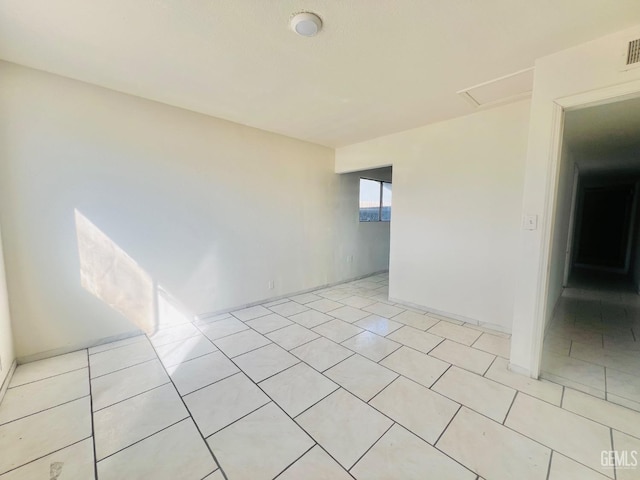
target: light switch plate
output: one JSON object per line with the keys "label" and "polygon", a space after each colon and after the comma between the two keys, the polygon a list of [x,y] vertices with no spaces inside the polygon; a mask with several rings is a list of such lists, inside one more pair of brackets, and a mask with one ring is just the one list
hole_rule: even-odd
{"label": "light switch plate", "polygon": [[537,228],[537,215],[532,214],[528,214],[524,216],[523,221],[523,226],[525,230],[536,230]]}

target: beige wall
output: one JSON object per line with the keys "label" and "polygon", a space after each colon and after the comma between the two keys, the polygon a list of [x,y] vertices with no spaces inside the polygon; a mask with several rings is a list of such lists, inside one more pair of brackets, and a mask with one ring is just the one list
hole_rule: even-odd
{"label": "beige wall", "polygon": [[[1,387],[10,371],[13,362],[15,358],[13,346],[13,338],[9,312],[9,307],[5,271],[2,240],[2,233],[0,230],[0,386]],[[0,401],[3,395],[2,389],[0,387]]]}
{"label": "beige wall", "polygon": [[513,306],[515,267],[519,235],[523,178],[530,101],[521,102],[434,124],[338,149],[336,153],[336,171],[345,171],[393,163],[394,199],[391,227],[390,297],[469,321],[491,325],[504,330],[510,331]]}
{"label": "beige wall", "polygon": [[[76,209],[117,245],[157,284],[193,313],[218,311],[388,268],[384,235],[369,235],[358,222],[356,178],[340,177],[334,173],[334,150],[284,137],[7,63],[0,63],[0,218],[4,229],[7,269],[16,350],[18,358],[76,348],[104,338],[127,334],[136,328],[132,323],[82,287],[75,218]],[[346,253],[354,256],[354,262],[347,264]],[[276,282],[273,290],[268,289],[269,280]]]}
{"label": "beige wall", "polygon": [[640,69],[621,70],[627,42],[640,36],[640,26],[583,44],[536,61],[529,134],[523,202],[523,213],[538,215],[539,228],[534,231],[522,231],[520,242],[517,269],[518,275],[514,313],[514,322],[511,352],[511,367],[536,377],[538,373],[542,342],[542,333],[546,318],[551,310],[550,304],[554,302],[553,289],[549,290],[550,280],[550,263],[554,231],[553,207],[556,203],[556,189],[558,185],[560,164],[554,151],[554,127],[556,120],[556,105],[564,98],[587,93],[640,80]]}

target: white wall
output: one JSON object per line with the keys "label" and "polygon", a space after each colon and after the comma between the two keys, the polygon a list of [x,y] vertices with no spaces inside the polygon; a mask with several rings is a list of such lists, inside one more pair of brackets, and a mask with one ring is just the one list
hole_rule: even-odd
{"label": "white wall", "polygon": [[[20,359],[45,352],[63,351],[133,331],[134,325],[81,287],[79,258],[74,216],[75,208],[107,235],[159,285],[194,313],[217,311],[377,271],[387,267],[384,239],[366,236],[357,221],[357,191],[350,182],[334,173],[334,150],[6,63],[0,63],[0,219],[4,228],[7,268],[16,353]],[[345,252],[352,252],[355,262],[347,266]],[[268,290],[268,280],[275,280],[275,289]]]}
{"label": "white wall", "polygon": [[[1,387],[10,371],[13,362],[15,358],[13,344],[13,338],[9,312],[9,307],[5,271],[2,238],[2,233],[0,230],[0,387]],[[2,390],[0,390],[0,402],[2,399]]]}
{"label": "white wall", "polygon": [[515,272],[520,224],[522,190],[530,101],[521,102],[434,124],[338,149],[336,153],[336,171],[347,171],[393,163],[393,215],[391,225],[390,297],[395,299],[476,322],[489,324],[508,331],[511,327]]}
{"label": "white wall", "polygon": [[[338,175],[339,179],[339,194],[336,198],[336,214],[335,222],[336,244],[341,246],[336,253],[337,258],[338,274],[343,278],[349,278],[355,276],[355,272],[359,272],[372,270],[376,271],[387,270],[389,266],[390,234],[390,222],[359,222],[359,185],[361,177],[377,180],[392,182],[392,168],[388,167],[371,170],[366,170]],[[340,238],[344,232],[353,232],[355,227],[355,236],[352,242],[341,243]],[[348,256],[353,256],[353,261],[349,263],[345,261]]]}
{"label": "white wall", "polygon": [[553,150],[556,100],[575,95],[640,79],[640,69],[621,71],[621,66],[626,44],[629,40],[640,37],[640,27],[633,28],[536,60],[523,201],[523,213],[539,215],[539,228],[534,231],[522,231],[517,266],[518,275],[511,354],[511,364],[514,369],[537,376],[542,342],[542,330],[552,297],[547,296],[549,276],[549,262],[553,233],[553,218],[546,213],[553,210],[558,172]]}

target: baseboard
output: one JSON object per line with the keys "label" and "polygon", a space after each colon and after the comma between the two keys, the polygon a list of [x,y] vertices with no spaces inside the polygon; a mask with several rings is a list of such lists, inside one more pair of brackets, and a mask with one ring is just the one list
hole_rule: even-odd
{"label": "baseboard", "polygon": [[400,305],[402,305],[420,310],[430,314],[436,315],[445,319],[452,319],[461,322],[485,328],[506,334],[511,334],[511,329],[498,324],[488,322],[484,322],[471,318],[449,312],[438,310],[431,307],[416,304],[395,298],[389,297],[390,301]]}
{"label": "baseboard", "polygon": [[[51,350],[17,358],[17,364],[21,364],[28,363],[89,348],[112,342],[117,341],[144,334],[141,330],[138,330],[87,342],[84,342]],[[388,269],[326,284],[303,290],[265,299],[247,304],[236,306],[222,310],[195,315],[194,320],[202,319],[237,310],[275,301],[293,296],[311,292],[324,288],[328,288],[345,283],[362,279],[388,272]]]}
{"label": "baseboard", "polygon": [[355,281],[388,272],[388,269],[385,269],[371,273],[321,285],[310,288],[272,297],[249,303],[219,310],[197,314],[194,319],[198,320],[203,319],[238,310],[276,301],[294,296],[312,292],[318,290],[328,288],[345,283]]}
{"label": "baseboard", "polygon": [[144,334],[141,330],[138,330],[103,338],[101,339],[84,342],[47,351],[16,358],[19,365],[36,361],[85,349],[100,345],[117,341]]}
{"label": "baseboard", "polygon": [[14,359],[9,369],[9,371],[2,384],[0,387],[0,404],[1,404],[5,394],[7,390],[13,375],[17,366],[17,360]]}
{"label": "baseboard", "polygon": [[510,362],[508,365],[508,370],[514,373],[526,376],[530,378],[533,378],[529,369],[516,365]]}

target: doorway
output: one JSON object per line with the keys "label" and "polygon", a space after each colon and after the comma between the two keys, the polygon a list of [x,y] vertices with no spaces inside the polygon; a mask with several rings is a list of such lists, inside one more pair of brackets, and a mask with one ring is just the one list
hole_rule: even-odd
{"label": "doorway", "polygon": [[[550,257],[550,277],[548,283],[548,312],[543,339],[540,376],[547,379],[621,405],[640,411],[640,297],[637,292],[640,281],[640,234],[637,202],[640,183],[640,97],[571,110],[565,113],[554,223],[554,240]],[[562,267],[565,281],[560,285]]]}

